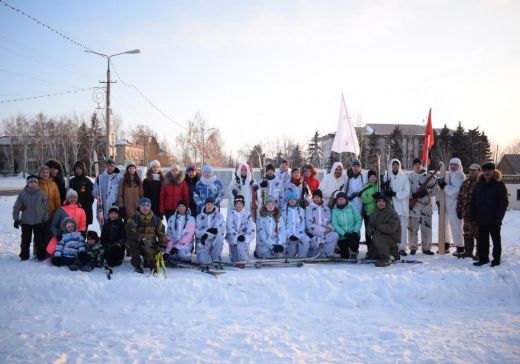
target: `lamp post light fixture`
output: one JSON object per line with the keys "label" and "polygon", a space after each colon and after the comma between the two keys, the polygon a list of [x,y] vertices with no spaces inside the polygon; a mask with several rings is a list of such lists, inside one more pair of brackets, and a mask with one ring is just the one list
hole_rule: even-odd
{"label": "lamp post light fixture", "polygon": [[100,81],[100,83],[106,83],[106,146],[106,153],[105,159],[113,157],[115,158],[115,153],[112,154],[112,149],[111,136],[112,130],[110,120],[111,107],[110,104],[110,84],[115,81],[111,81],[110,72],[110,59],[113,57],[124,54],[140,54],[140,49],[135,49],[110,55],[100,53],[90,50],[85,50],[85,52],[94,54],[98,55],[107,59],[107,81]]}

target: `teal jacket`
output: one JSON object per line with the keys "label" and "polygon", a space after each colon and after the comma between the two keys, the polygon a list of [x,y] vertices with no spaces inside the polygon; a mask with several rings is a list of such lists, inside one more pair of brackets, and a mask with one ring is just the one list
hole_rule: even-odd
{"label": "teal jacket", "polygon": [[338,233],[340,237],[345,235],[347,233],[351,233],[355,232],[359,234],[360,232],[362,222],[362,218],[358,211],[356,207],[349,203],[347,206],[340,210],[336,205],[333,209],[332,214],[332,224],[334,231]]}

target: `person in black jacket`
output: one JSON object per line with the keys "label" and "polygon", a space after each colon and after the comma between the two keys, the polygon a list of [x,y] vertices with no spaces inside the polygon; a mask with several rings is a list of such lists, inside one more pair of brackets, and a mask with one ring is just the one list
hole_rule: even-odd
{"label": "person in black jacket", "polygon": [[52,159],[45,162],[45,164],[50,170],[50,175],[51,179],[55,182],[58,187],[59,192],[62,205],[66,199],[66,194],[67,190],[65,181],[64,172],[62,164],[59,161]]}
{"label": "person in black jacket", "polygon": [[114,205],[109,210],[109,217],[103,226],[100,239],[104,250],[104,257],[108,266],[111,267],[121,265],[124,259],[125,252],[126,232],[126,225],[120,217],[119,214],[119,208]]}
{"label": "person in black jacket", "polygon": [[189,205],[192,216],[196,218],[197,212],[197,205],[193,198],[194,193],[197,183],[200,179],[200,174],[198,174],[196,166],[191,165],[186,168],[185,180],[188,185],[189,189]]}
{"label": "person in black jacket", "polygon": [[152,210],[155,215],[162,217],[162,215],[160,212],[160,194],[162,186],[164,182],[165,177],[160,164],[159,160],[154,160],[149,163],[149,168],[147,171],[145,179],[143,181],[143,196],[149,198],[152,204]]}
{"label": "person in black jacket", "polygon": [[482,175],[478,177],[478,182],[472,196],[472,215],[474,223],[478,225],[479,231],[479,237],[477,243],[477,249],[479,261],[474,263],[475,266],[481,266],[489,263],[489,254],[490,234],[493,242],[493,259],[491,263],[492,267],[500,265],[501,259],[501,226],[508,204],[508,193],[505,184],[501,181],[502,177],[501,172],[495,169],[494,163],[484,163],[482,166]]}
{"label": "person in black jacket", "polygon": [[85,174],[86,168],[85,164],[81,161],[77,161],[74,165],[74,177],[70,181],[70,188],[76,191],[78,195],[78,204],[85,212],[86,216],[87,226],[93,223],[93,212],[92,207],[94,200],[92,193],[93,187],[93,183]]}

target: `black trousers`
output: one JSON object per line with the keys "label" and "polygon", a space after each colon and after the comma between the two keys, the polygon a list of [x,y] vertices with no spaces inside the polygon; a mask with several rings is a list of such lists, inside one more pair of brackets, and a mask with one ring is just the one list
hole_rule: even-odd
{"label": "black trousers", "polygon": [[500,263],[502,247],[501,246],[501,225],[479,225],[479,237],[477,243],[477,251],[479,258],[480,262],[489,262],[489,255],[490,235],[493,242],[493,246],[492,255],[494,260]]}
{"label": "black trousers", "polygon": [[117,266],[122,264],[124,259],[125,253],[125,249],[122,247],[115,245],[105,250],[104,257],[108,266],[113,267]]}
{"label": "black trousers", "polygon": [[353,253],[357,253],[359,248],[359,235],[355,234],[351,234],[347,233],[344,237],[341,237],[337,244],[340,250],[340,254],[342,258],[349,258],[351,252]]}
{"label": "black trousers", "polygon": [[30,253],[30,244],[33,239],[33,234],[34,236],[33,251],[36,256],[38,260],[44,260],[46,257],[46,244],[44,244],[44,227],[42,223],[33,225],[26,224],[22,224],[21,227],[22,232],[21,237],[21,250],[19,256],[23,261],[29,259]]}
{"label": "black trousers", "polygon": [[367,247],[367,252],[370,248],[372,243],[372,238],[370,234],[369,235],[368,227],[370,216],[366,215],[363,215],[364,224],[365,228],[365,240]]}

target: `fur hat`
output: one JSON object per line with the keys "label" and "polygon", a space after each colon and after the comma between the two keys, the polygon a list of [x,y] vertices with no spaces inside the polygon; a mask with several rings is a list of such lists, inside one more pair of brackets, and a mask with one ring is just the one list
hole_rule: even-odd
{"label": "fur hat", "polygon": [[481,168],[483,171],[486,170],[495,170],[496,168],[495,164],[491,162],[487,162],[482,164]]}

